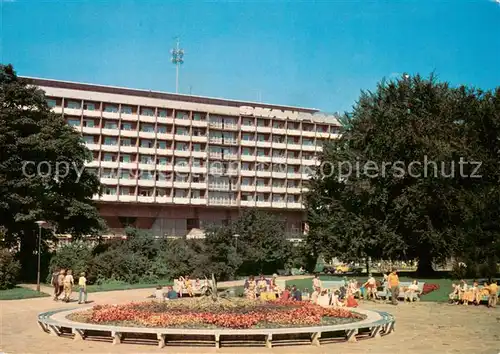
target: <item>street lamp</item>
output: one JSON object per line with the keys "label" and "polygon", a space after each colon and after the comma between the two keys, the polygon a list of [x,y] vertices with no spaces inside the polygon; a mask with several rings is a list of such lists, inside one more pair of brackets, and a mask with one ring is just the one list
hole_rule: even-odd
{"label": "street lamp", "polygon": [[40,220],[35,222],[39,227],[38,247],[38,256],[37,275],[37,286],[36,288],[39,293],[40,290],[40,276],[41,268],[41,244],[42,230],[42,226],[46,224],[46,221]]}
{"label": "street lamp", "polygon": [[235,239],[235,246],[237,252],[238,239],[240,236],[239,234],[234,234],[233,236]]}
{"label": "street lamp", "polygon": [[176,41],[176,46],[175,48],[171,50],[172,58],[171,57],[171,62],[176,65],[176,93],[178,93],[179,89],[179,71],[180,65],[184,63],[184,58],[183,60],[184,54],[184,50],[179,48],[180,42],[178,37]]}

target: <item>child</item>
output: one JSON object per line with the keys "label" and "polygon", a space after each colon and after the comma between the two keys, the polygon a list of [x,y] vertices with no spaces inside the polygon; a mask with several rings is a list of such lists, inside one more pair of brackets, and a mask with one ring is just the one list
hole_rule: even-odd
{"label": "child", "polygon": [[282,293],[280,297],[280,299],[284,300],[285,301],[289,300],[291,295],[290,286],[286,286],[285,290]]}
{"label": "child", "polygon": [[178,295],[176,291],[175,292],[172,286],[170,286],[168,287],[167,298],[169,300],[173,300],[178,298]]}
{"label": "child", "polygon": [[459,303],[457,301],[459,294],[460,286],[457,284],[453,283],[452,286],[453,291],[449,294],[449,298],[451,303],[455,304]]}
{"label": "child", "polygon": [[162,287],[163,286],[159,285],[156,287],[155,298],[161,302],[163,302],[165,299]]}
{"label": "child", "polygon": [[306,301],[312,300],[311,297],[311,296],[308,289],[306,287],[302,293],[301,292],[301,296],[305,302]]}
{"label": "child", "polygon": [[[86,303],[87,303],[87,296],[86,281],[85,272],[82,272],[79,279],[79,304]],[[83,301],[82,303],[82,299],[83,297]]]}
{"label": "child", "polygon": [[332,298],[331,303],[333,307],[343,307],[344,305],[342,301],[340,299],[340,292],[339,290],[335,290],[333,294],[332,293]]}

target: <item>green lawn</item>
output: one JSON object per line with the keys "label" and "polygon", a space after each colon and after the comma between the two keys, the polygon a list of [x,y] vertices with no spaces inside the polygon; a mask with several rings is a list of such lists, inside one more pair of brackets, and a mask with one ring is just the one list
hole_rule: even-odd
{"label": "green lawn", "polygon": [[[439,285],[439,289],[421,297],[422,301],[439,302],[448,302],[448,295],[452,290],[451,286],[453,281],[449,279],[416,279],[420,282],[435,284]],[[303,279],[299,280],[290,280],[285,283],[290,286],[295,285],[302,290],[306,288],[312,291],[312,279]],[[344,278],[341,276],[320,276],[320,279],[324,281],[329,280],[341,280]],[[410,281],[414,279],[410,277],[404,276],[400,276],[400,281]],[[355,278],[360,282],[366,280],[366,276],[359,276]],[[378,281],[380,280],[381,276],[374,275]],[[349,280],[351,277],[348,277]]]}
{"label": "green lawn", "polygon": [[[124,282],[117,281],[111,282],[106,283],[98,285],[88,285],[87,288],[88,293],[102,292],[113,291],[148,288],[155,289],[158,284],[164,287],[168,285],[172,285],[174,282],[167,280],[161,280],[154,283],[139,283],[131,284]],[[79,286],[75,286],[76,291]]]}
{"label": "green lawn", "polygon": [[0,300],[12,300],[23,299],[43,297],[48,297],[49,295],[29,289],[18,287],[16,287],[11,289],[5,290],[0,290]]}

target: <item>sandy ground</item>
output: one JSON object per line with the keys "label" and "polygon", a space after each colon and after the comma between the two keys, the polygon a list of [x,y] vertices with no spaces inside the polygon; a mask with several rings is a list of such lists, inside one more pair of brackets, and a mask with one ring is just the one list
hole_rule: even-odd
{"label": "sandy ground", "polygon": [[[20,353],[147,353],[161,352],[178,353],[292,353],[329,353],[338,351],[344,353],[430,353],[439,353],[500,354],[500,307],[489,309],[484,306],[456,306],[445,304],[428,303],[400,304],[396,306],[366,302],[361,304],[361,308],[385,310],[396,316],[396,330],[393,334],[377,339],[364,340],[356,343],[341,343],[327,344],[320,347],[304,346],[267,348],[224,348],[218,349],[206,347],[168,347],[161,349],[155,346],[130,344],[126,343],[116,346],[106,342],[92,341],[78,341],[67,338],[51,336],[43,332],[37,325],[36,316],[40,312],[61,308],[79,306],[75,303],[66,304],[54,302],[50,297],[10,301],[0,301],[0,352],[9,354]],[[114,304],[143,300],[155,290],[152,289],[130,290],[89,294],[89,300],[97,304]]]}

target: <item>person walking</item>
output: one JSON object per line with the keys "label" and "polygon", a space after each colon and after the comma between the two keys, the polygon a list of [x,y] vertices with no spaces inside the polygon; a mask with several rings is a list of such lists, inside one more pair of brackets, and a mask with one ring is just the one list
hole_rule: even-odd
{"label": "person walking", "polygon": [[398,305],[399,287],[399,279],[397,274],[397,270],[396,268],[392,268],[392,272],[391,273],[388,277],[388,281],[391,293],[391,303],[394,305]]}
{"label": "person walking", "polygon": [[87,294],[86,281],[85,272],[82,272],[79,279],[79,304],[86,303],[87,303]]}
{"label": "person walking", "polygon": [[62,268],[59,272],[57,279],[57,283],[58,289],[56,296],[56,301],[57,301],[64,290],[64,282],[66,271],[63,269]]}
{"label": "person walking", "polygon": [[58,284],[59,269],[57,268],[56,267],[53,271],[51,281],[51,285],[53,286],[54,290],[54,299],[52,300],[56,301],[58,300],[59,292],[59,282]]}
{"label": "person walking", "polygon": [[63,282],[64,292],[64,301],[66,302],[70,302],[70,298],[72,293],[72,288],[74,284],[74,279],[72,275],[72,271],[70,270],[68,270]]}
{"label": "person walking", "polygon": [[488,307],[493,308],[495,308],[497,304],[498,298],[498,286],[496,281],[492,281],[489,286],[488,285],[489,290]]}

